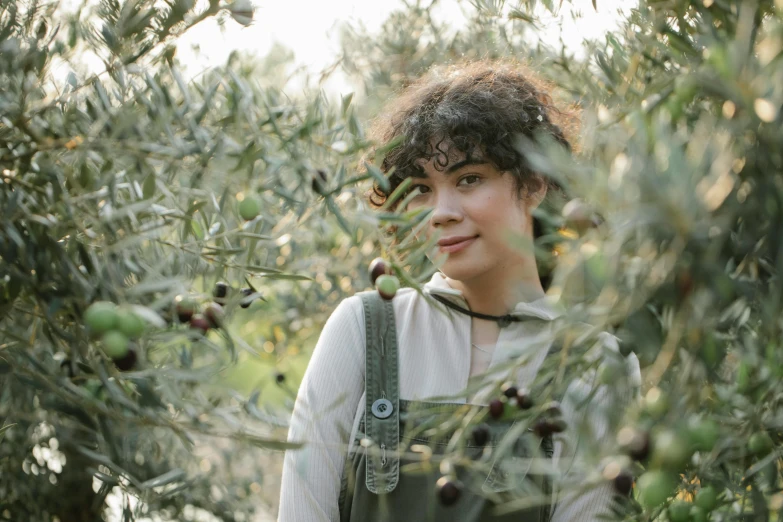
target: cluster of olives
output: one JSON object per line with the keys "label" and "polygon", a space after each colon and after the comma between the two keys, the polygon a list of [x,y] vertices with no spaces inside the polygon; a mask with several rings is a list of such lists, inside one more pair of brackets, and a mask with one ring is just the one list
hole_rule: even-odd
{"label": "cluster of olives", "polygon": [[[497,420],[512,418],[515,409],[528,410],[533,407],[534,403],[528,391],[524,389],[520,390],[509,384],[503,384],[501,398],[491,400],[488,406],[490,418]],[[555,423],[552,418],[544,417],[537,420],[532,429],[537,435],[542,436],[561,431],[565,424]],[[490,432],[487,424],[480,424],[473,428],[471,434],[471,441],[478,446],[483,446],[490,440]],[[556,414],[556,403],[552,403],[551,407],[546,410]]]}
{"label": "cluster of olives", "polygon": [[[679,476],[690,461],[695,452],[709,453],[713,451],[721,436],[720,426],[713,420],[706,417],[694,417],[673,427],[655,427],[655,423],[663,418],[669,408],[669,400],[663,392],[655,388],[646,395],[643,405],[640,427],[626,426],[618,432],[618,445],[627,458],[647,468],[636,483],[639,503],[650,511],[664,503],[675,491],[679,483]],[[692,502],[681,500],[674,501],[667,508],[669,521],[676,522],[707,520],[710,512],[718,506],[720,493],[711,485],[702,483]],[[748,440],[747,451],[759,459],[767,455],[773,450],[774,442],[767,431],[755,432]],[[628,495],[633,487],[633,476],[628,467],[617,471],[606,478],[612,479],[619,494]]]}
{"label": "cluster of olives", "polygon": [[490,401],[489,404],[489,413],[492,418],[497,420],[507,418],[511,416],[515,407],[524,410],[530,409],[534,404],[529,394],[528,390],[524,389],[519,390],[511,384],[504,384],[501,389],[501,396]]}
{"label": "cluster of olives", "polygon": [[375,258],[369,266],[369,278],[371,282],[375,287],[383,299],[389,300],[393,299],[400,287],[400,282],[393,274],[392,268],[388,262],[381,258]]}
{"label": "cluster of olives", "polygon": [[212,328],[217,328],[222,325],[224,317],[223,307],[216,302],[212,302],[208,303],[202,307],[193,299],[188,296],[180,295],[174,299],[175,309],[177,317],[181,323],[188,323],[191,329],[200,330],[204,335]]}
{"label": "cluster of olives", "polygon": [[708,519],[708,514],[717,507],[719,494],[713,486],[708,485],[700,488],[696,494],[692,503],[684,500],[676,500],[669,505],[667,510],[670,522],[706,522]]}
{"label": "cluster of olives", "polygon": [[[146,322],[129,307],[119,306],[109,301],[96,301],[88,307],[84,315],[84,323],[93,338],[100,338],[102,351],[114,362],[119,370],[128,371],[136,365],[137,354],[131,342],[143,334],[147,326]],[[174,301],[174,310],[179,322],[188,324],[192,329],[200,331],[205,335],[210,329],[221,327],[225,317],[223,306],[227,299],[230,287],[225,282],[218,282],[213,291],[213,301],[202,306],[188,295],[178,295]],[[244,288],[240,290],[242,298],[239,304],[243,308],[248,308],[257,297],[263,299],[253,288]]]}
{"label": "cluster of olives", "polygon": [[[515,411],[532,409],[535,405],[529,391],[525,389],[518,389],[510,383],[505,383],[501,388],[502,396],[492,400],[488,406],[489,416],[495,420],[506,420],[514,417]],[[544,438],[564,431],[567,427],[566,423],[562,418],[562,412],[559,402],[551,401],[542,408],[542,413],[533,423],[531,430],[539,437]],[[441,504],[445,506],[451,506],[459,500],[461,492],[463,486],[457,479],[443,476],[436,482],[436,494]],[[477,446],[485,446],[490,440],[491,436],[488,424],[479,424],[473,428],[470,434],[470,441]]]}
{"label": "cluster of olives", "polygon": [[[225,317],[223,306],[227,301],[231,287],[223,282],[217,282],[213,290],[213,300],[202,307],[191,297],[184,295],[176,296],[175,301],[175,312],[180,322],[189,324],[191,328],[207,333],[209,329],[221,327]],[[239,303],[241,308],[248,308],[256,298],[264,299],[252,288],[243,288],[239,291],[242,297]]]}
{"label": "cluster of olives", "polygon": [[[229,285],[223,282],[217,282],[213,290],[213,301],[221,306],[225,304],[228,299],[229,291],[233,290]],[[247,308],[258,298],[265,300],[253,287],[247,287],[239,290],[242,297],[239,303],[241,308]]]}
{"label": "cluster of olives", "polygon": [[[492,418],[498,420],[511,418],[515,415],[514,410],[529,410],[535,405],[528,389],[518,389],[510,383],[505,383],[501,388],[501,397],[492,400],[489,404],[489,413]],[[542,413],[533,423],[531,430],[538,436],[544,438],[564,431],[567,426],[565,421],[562,417],[562,411],[557,401],[551,401],[542,408]]]}
{"label": "cluster of olives", "polygon": [[84,313],[84,322],[91,336],[100,337],[102,349],[107,356],[111,358],[120,370],[127,371],[133,368],[137,359],[136,351],[130,345],[130,341],[139,337],[143,334],[146,328],[146,324],[144,320],[128,308],[118,306],[113,303],[105,301],[99,301],[90,305]]}

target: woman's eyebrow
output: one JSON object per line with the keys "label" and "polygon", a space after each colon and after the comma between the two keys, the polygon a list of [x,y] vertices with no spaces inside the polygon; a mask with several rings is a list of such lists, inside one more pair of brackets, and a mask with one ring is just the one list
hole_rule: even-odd
{"label": "woman's eyebrow", "polygon": [[487,163],[484,159],[478,158],[470,158],[460,161],[449,166],[446,171],[446,174],[451,174],[466,166],[473,165],[483,165]]}
{"label": "woman's eyebrow", "polygon": [[[489,163],[485,160],[480,158],[469,158],[455,163],[447,167],[443,175],[449,175],[467,166],[474,165],[483,165]],[[421,179],[429,179],[429,175],[424,169],[417,165],[412,167],[410,177]]]}

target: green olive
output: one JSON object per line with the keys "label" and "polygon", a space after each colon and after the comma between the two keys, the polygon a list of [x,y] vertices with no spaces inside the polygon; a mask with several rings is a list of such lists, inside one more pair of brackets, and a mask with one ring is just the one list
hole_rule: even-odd
{"label": "green olive", "polygon": [[752,434],[748,441],[748,447],[751,452],[752,453],[758,456],[764,456],[770,453],[774,447],[774,443],[770,436],[766,431],[763,431]]}
{"label": "green olive", "polygon": [[259,199],[253,196],[246,196],[239,204],[239,214],[244,220],[249,221],[257,217],[261,209],[261,203]]}
{"label": "green olive", "polygon": [[117,329],[127,337],[131,339],[137,338],[143,334],[145,329],[145,322],[136,314],[129,310],[121,310],[119,314],[117,325]]}
{"label": "green olive", "polygon": [[645,395],[644,410],[654,419],[659,419],[665,415],[669,408],[669,403],[666,394],[658,388],[653,388]]}
{"label": "green olive", "polygon": [[659,470],[655,470],[647,472],[640,477],[637,483],[638,492],[638,500],[642,506],[649,510],[652,510],[664,502],[667,498],[673,494],[677,484],[672,474]]}
{"label": "green olive", "polygon": [[376,279],[376,287],[379,293],[384,299],[389,300],[395,296],[400,287],[399,280],[394,275],[382,274]]}
{"label": "green olive", "polygon": [[711,511],[717,506],[718,500],[718,493],[713,486],[707,486],[701,488],[696,495],[694,503],[703,509],[707,512]]}
{"label": "green olive", "polygon": [[673,430],[664,430],[655,436],[653,444],[653,453],[652,464],[673,470],[678,470],[686,465],[691,456],[688,441]]}
{"label": "green olive", "polygon": [[109,331],[116,327],[118,320],[117,306],[113,303],[104,301],[99,301],[90,305],[85,312],[84,317],[84,322],[92,334],[101,334]]}
{"label": "green olive", "polygon": [[708,514],[704,509],[699,506],[694,505],[691,508],[690,514],[692,522],[708,522]]}
{"label": "green olive", "polygon": [[712,451],[720,436],[720,430],[716,422],[711,419],[693,419],[688,426],[688,434],[693,448],[698,451],[707,452]]}
{"label": "green olive", "polygon": [[690,512],[692,504],[683,500],[676,500],[669,505],[668,510],[669,518],[671,522],[688,522],[690,519]]}
{"label": "green olive", "polygon": [[123,333],[113,330],[104,334],[102,338],[103,350],[106,355],[113,359],[124,357],[128,353],[129,347],[129,342],[127,337]]}

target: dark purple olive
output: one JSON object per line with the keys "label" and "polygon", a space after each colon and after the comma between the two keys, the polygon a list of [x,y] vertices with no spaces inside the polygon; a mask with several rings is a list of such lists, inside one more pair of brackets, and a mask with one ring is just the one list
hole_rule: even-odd
{"label": "dark purple olive", "polygon": [[371,285],[375,286],[376,281],[379,276],[384,274],[388,275],[392,275],[392,270],[388,263],[382,258],[378,257],[371,262],[369,266],[368,272]]}
{"label": "dark purple olive", "polygon": [[450,506],[456,503],[459,499],[461,495],[461,487],[457,482],[450,480],[444,476],[439,479],[436,484],[436,490],[440,503],[445,506]]}
{"label": "dark purple olive", "polygon": [[501,392],[508,398],[510,399],[512,398],[516,398],[518,392],[517,388],[509,383],[505,383],[501,388]]}
{"label": "dark purple olive", "polygon": [[628,445],[627,450],[629,456],[636,461],[642,461],[647,459],[650,453],[651,445],[649,434],[645,432],[637,432]]}
{"label": "dark purple olive", "polygon": [[183,323],[189,322],[191,318],[196,312],[198,308],[198,304],[187,296],[180,295],[175,298],[175,307],[176,313],[180,322]]}
{"label": "dark purple olive", "polygon": [[564,432],[567,428],[567,424],[565,420],[561,418],[557,418],[549,421],[550,423],[550,428],[553,433],[560,433]]}
{"label": "dark purple olive", "polygon": [[253,300],[249,297],[255,293],[253,289],[249,288],[243,288],[240,293],[244,296],[240,302],[240,306],[243,308],[248,308],[252,304]]}
{"label": "dark purple olive", "polygon": [[560,419],[538,419],[533,426],[533,430],[536,435],[542,438],[550,436],[553,434],[563,432],[568,427],[564,420]]}
{"label": "dark purple olive", "polygon": [[215,302],[222,305],[225,304],[225,299],[228,295],[229,285],[224,282],[217,282],[213,290],[213,297],[215,298]]}
{"label": "dark purple olive", "polygon": [[643,461],[647,459],[649,455],[649,445],[641,447],[637,450],[638,449],[633,449],[628,452],[629,456],[633,459],[637,461]]}
{"label": "dark purple olive", "polygon": [[489,404],[489,412],[491,417],[495,419],[500,419],[503,415],[505,407],[504,403],[499,399],[493,399]]}
{"label": "dark purple olive", "polygon": [[471,433],[471,438],[473,443],[478,446],[485,446],[490,439],[490,433],[488,427],[484,425],[479,425],[474,427]]}
{"label": "dark purple olive", "polygon": [[276,372],[275,377],[275,379],[276,383],[281,384],[285,381],[286,378],[284,374],[280,372]]}
{"label": "dark purple olive", "polygon": [[544,419],[539,419],[533,424],[532,429],[535,434],[540,437],[545,437],[551,435],[550,425],[548,421]]}
{"label": "dark purple olive", "polygon": [[634,479],[633,475],[627,470],[623,470],[614,478],[613,483],[614,488],[621,496],[629,496],[633,487]]}
{"label": "dark purple olive", "polygon": [[517,391],[517,403],[520,409],[525,410],[529,410],[534,406],[534,402],[531,397],[528,390],[522,389]]}
{"label": "dark purple olive", "polygon": [[133,348],[129,348],[126,354],[122,358],[113,359],[115,366],[121,371],[129,371],[133,369],[137,361],[137,356],[136,352]]}
{"label": "dark purple olive", "polygon": [[325,171],[321,169],[317,169],[312,177],[311,183],[311,187],[314,192],[322,196],[324,196],[326,192],[326,184],[328,180],[327,175]]}
{"label": "dark purple olive", "polygon": [[225,316],[223,308],[220,304],[216,303],[209,303],[204,307],[203,314],[209,322],[210,327],[214,328],[218,328],[222,326]]}
{"label": "dark purple olive", "polygon": [[197,329],[202,331],[202,333],[206,334],[210,328],[210,323],[208,319],[204,315],[200,314],[194,314],[190,320],[190,327],[193,329]]}
{"label": "dark purple olive", "polygon": [[547,415],[551,417],[561,416],[562,414],[561,404],[557,401],[551,401],[545,405],[544,412]]}

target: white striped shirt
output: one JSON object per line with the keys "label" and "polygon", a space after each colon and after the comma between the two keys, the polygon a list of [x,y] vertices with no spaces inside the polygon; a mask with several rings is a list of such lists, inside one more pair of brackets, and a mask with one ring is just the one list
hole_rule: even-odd
{"label": "white striped shirt", "polygon": [[[298,392],[288,434],[289,441],[306,443],[303,449],[286,451],[282,480],[279,513],[279,522],[330,522],[339,520],[338,500],[342,475],[350,442],[354,439],[364,409],[365,333],[363,306],[359,296],[353,296],[340,303],[324,326]],[[465,390],[471,377],[471,318],[424,297],[412,289],[400,289],[393,301],[398,343],[400,400],[430,400],[434,397],[452,396],[448,402],[467,403]],[[530,387],[552,342],[552,321],[564,312],[553,297],[547,296],[532,302],[517,304],[512,313],[540,320],[514,322],[501,330],[488,370],[494,381],[515,381],[518,387]],[[589,413],[584,407],[577,414],[569,398],[589,393],[588,385],[583,379],[572,382],[562,402],[563,414],[571,427],[584,416],[588,418],[592,445],[580,440],[580,448],[606,444],[606,414],[617,406],[610,400],[614,395],[602,392],[595,395]],[[607,513],[612,494],[610,484],[603,483],[576,494],[561,496],[553,516],[554,522],[599,520],[598,515]],[[441,273],[436,273],[423,288],[425,293],[441,295],[466,308],[461,292],[450,287]],[[634,387],[640,384],[638,360],[631,354],[626,360],[628,374]],[[554,464],[573,460],[562,458],[570,446],[561,437],[555,439]],[[489,385],[469,399],[473,404],[488,404]],[[616,339],[608,334],[600,334],[601,343],[613,350],[617,349]],[[527,360],[509,376],[510,360]],[[594,474],[598,469],[596,461],[582,466]]]}

